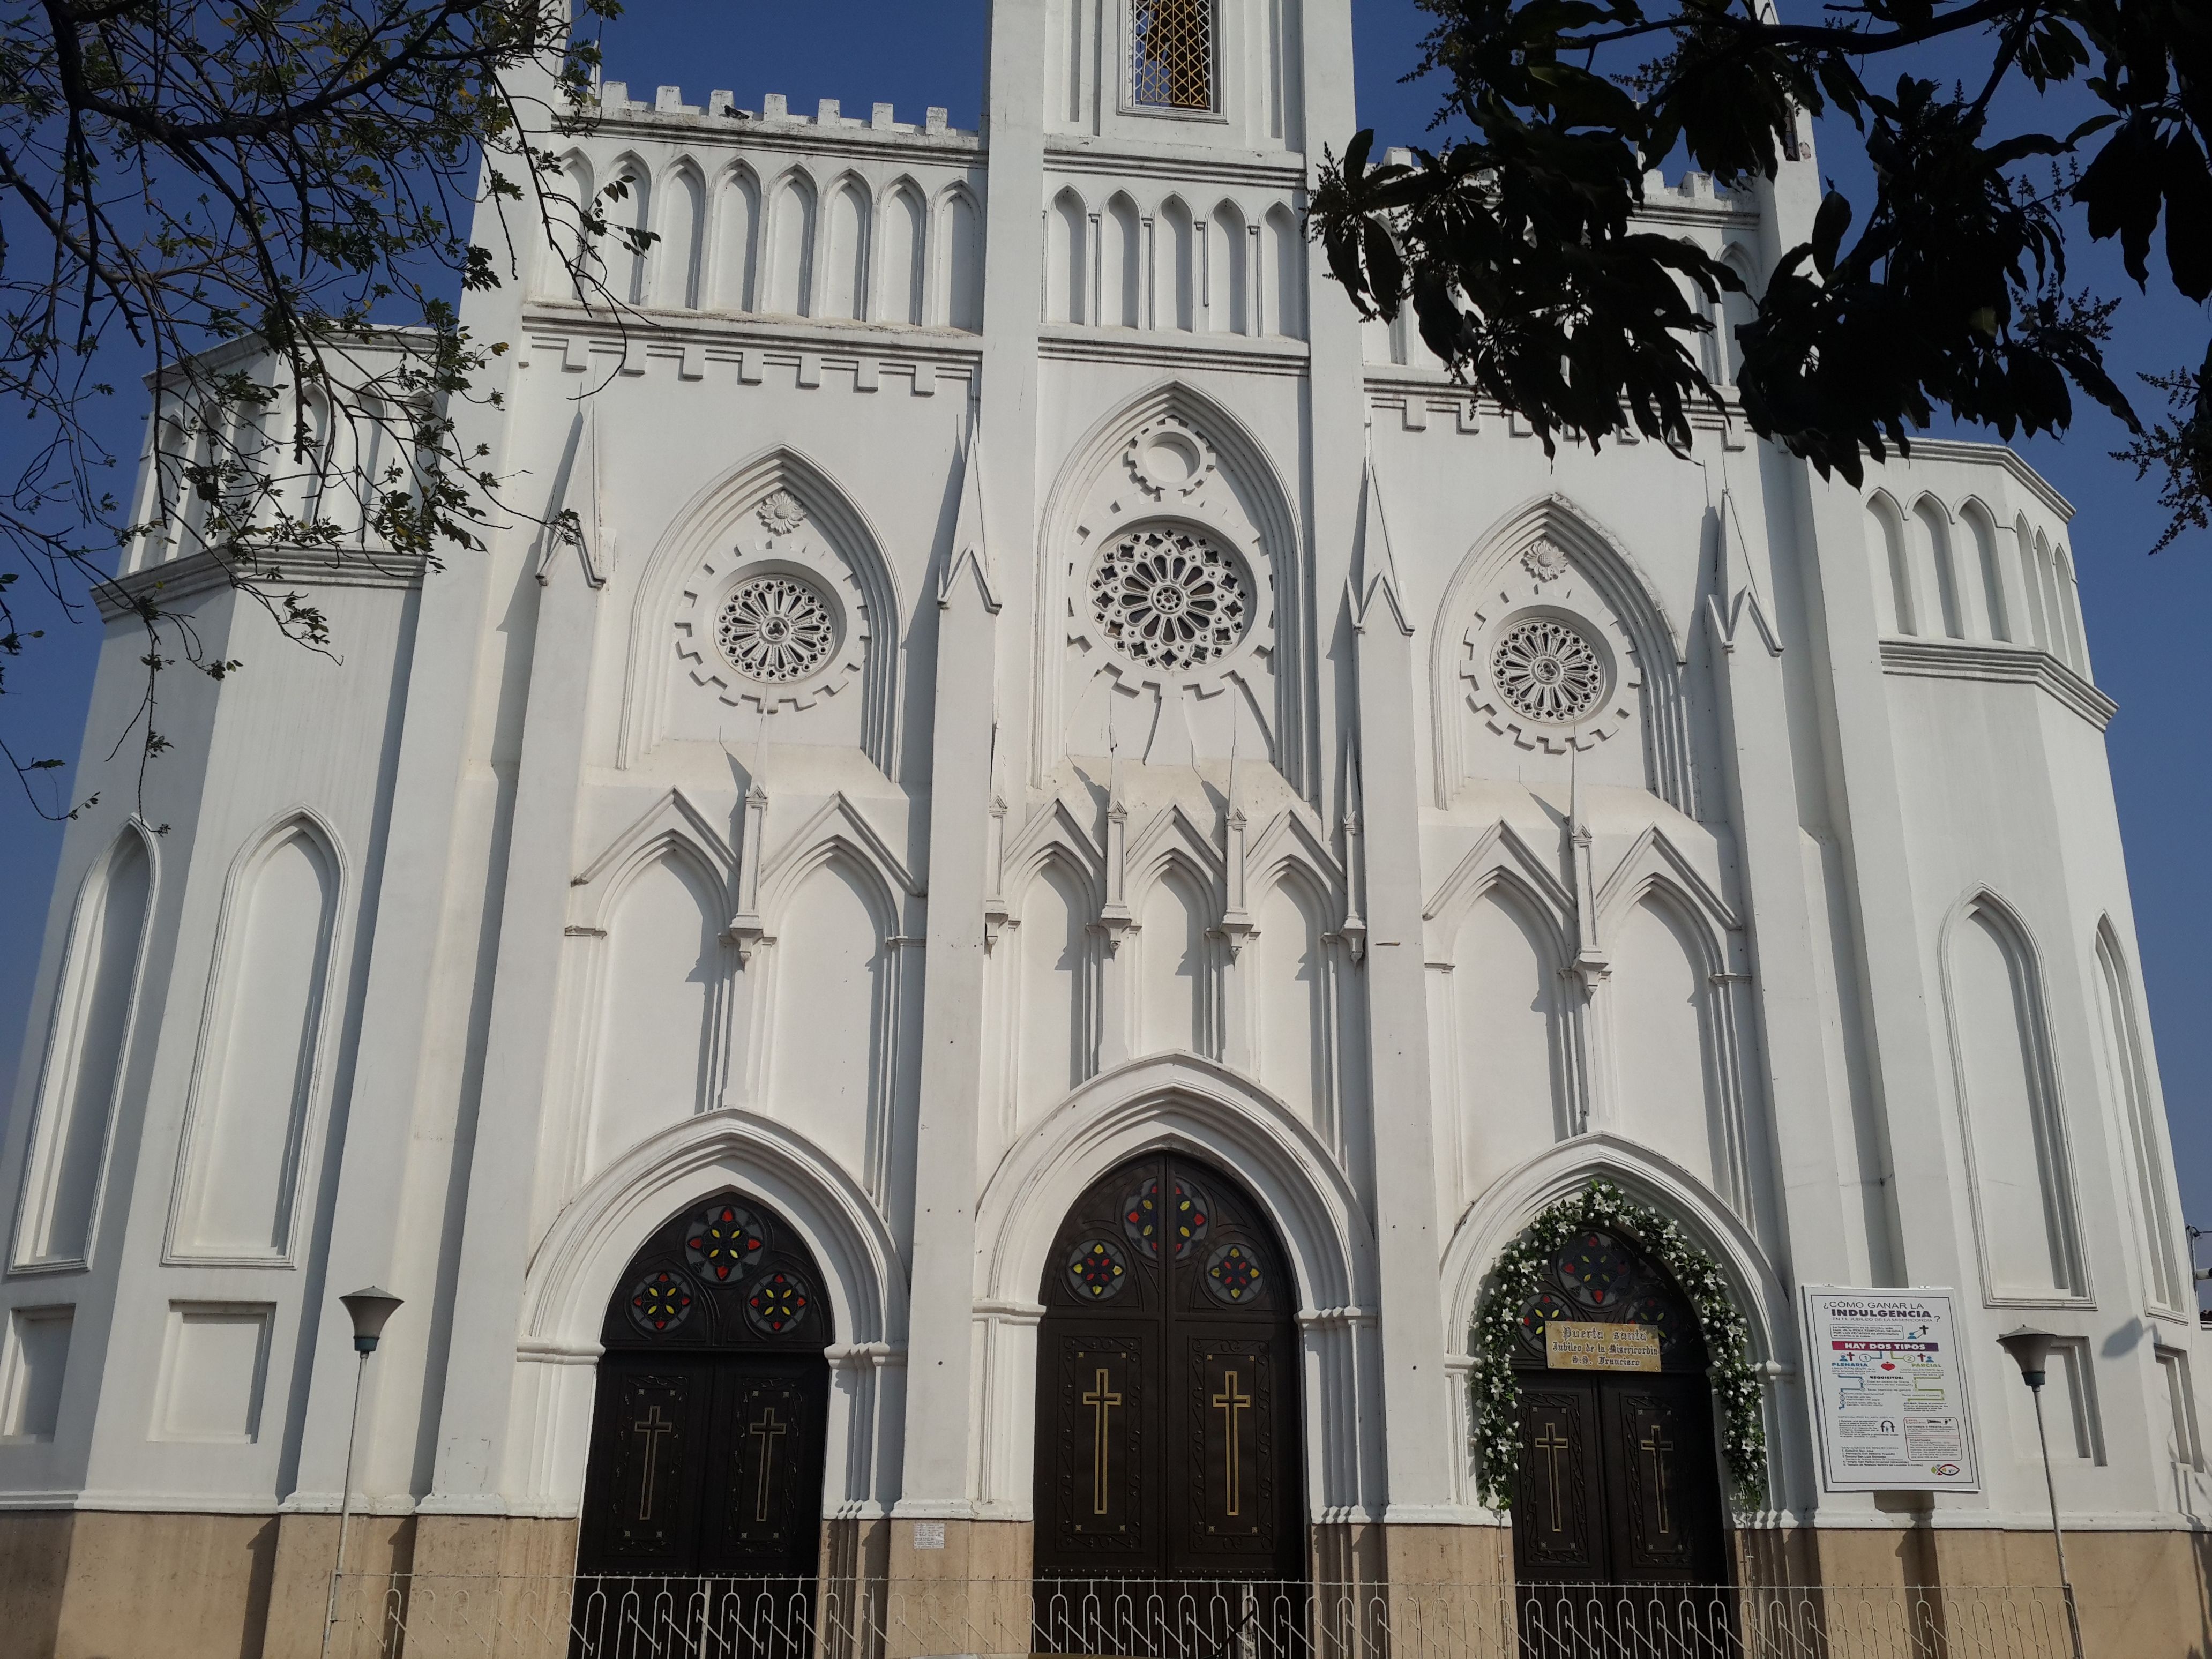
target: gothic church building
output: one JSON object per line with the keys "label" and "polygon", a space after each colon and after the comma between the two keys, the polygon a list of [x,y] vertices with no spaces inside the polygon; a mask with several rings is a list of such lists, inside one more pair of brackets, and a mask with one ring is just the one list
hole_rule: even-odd
{"label": "gothic church building", "polygon": [[[465,308],[504,401],[461,416],[535,515],[437,569],[368,547],[287,566],[331,618],[343,662],[289,647],[196,556],[149,538],[122,564],[247,671],[219,684],[173,676],[141,817],[132,757],[106,754],[142,691],[141,631],[111,616],[79,788],[101,800],[68,830],[0,1164],[0,1611],[15,1654],[305,1655],[321,1640],[357,1376],[340,1293],[379,1282],[406,1299],[363,1374],[347,1567],[431,1629],[436,1586],[598,1577],[776,1577],[877,1607],[884,1652],[987,1652],[995,1594],[1060,1578],[1282,1583],[2049,1584],[2053,1569],[2030,1399],[1995,1339],[2024,1322],[2057,1334],[2045,1404],[2092,1650],[2199,1650],[2211,1486],[2197,1434],[2196,1301],[2156,1070],[2065,501],[2003,448],[1929,441],[1853,492],[1705,410],[1687,460],[1647,442],[1559,453],[1450,380],[1406,330],[1359,321],[1302,231],[1322,149],[1354,132],[1349,0],[999,0],[982,128],[611,82],[568,168],[659,240],[611,273],[634,315],[579,305],[550,252]],[[1860,1490],[1826,1453],[1805,1286],[1945,1288],[1978,1479],[1938,1492]],[[1808,232],[1820,173],[1808,148],[1766,188],[1653,181],[1647,222],[1761,274]],[[1532,1225],[1577,1200],[1617,1206],[1552,1255],[1493,1343],[1477,1317]],[[1650,1365],[1617,1373],[1553,1365],[1547,1320],[1656,1331]],[[1518,1415],[1485,1411],[1506,1367]]]}

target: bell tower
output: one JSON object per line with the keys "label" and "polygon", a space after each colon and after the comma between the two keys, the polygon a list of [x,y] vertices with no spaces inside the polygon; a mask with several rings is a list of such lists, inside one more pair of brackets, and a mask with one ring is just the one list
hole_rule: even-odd
{"label": "bell tower", "polygon": [[1092,139],[1103,149],[1119,150],[1164,146],[1218,149],[1244,152],[1298,151],[1304,148],[1300,0],[1048,0],[1044,125],[1048,133]]}

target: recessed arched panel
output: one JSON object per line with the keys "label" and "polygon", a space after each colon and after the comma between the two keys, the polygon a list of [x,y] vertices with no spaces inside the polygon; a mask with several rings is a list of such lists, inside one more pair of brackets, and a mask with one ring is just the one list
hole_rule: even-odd
{"label": "recessed arched panel", "polygon": [[1141,325],[1143,248],[1139,221],[1134,204],[1126,194],[1116,194],[1109,202],[1100,222],[1100,323],[1105,325],[1135,328]]}
{"label": "recessed arched panel", "polygon": [[729,964],[719,937],[729,906],[715,884],[684,854],[669,848],[636,872],[616,902],[608,924],[586,1169],[596,1170],[629,1146],[715,1103],[720,1040],[719,1017]]}
{"label": "recessed arched panel", "polygon": [[1152,885],[1140,910],[1139,1052],[1211,1053],[1212,975],[1208,933],[1212,908],[1198,879],[1178,863],[1169,867]]}
{"label": "recessed arched panel", "polygon": [[1613,943],[1613,968],[1606,994],[1613,1001],[1613,1043],[1621,1126],[1630,1138],[1663,1152],[1715,1190],[1733,1189],[1715,1133],[1716,1080],[1711,1074],[1707,1032],[1709,967],[1691,925],[1662,900],[1648,896],[1628,912]]}
{"label": "recessed arched panel", "polygon": [[981,215],[974,198],[964,190],[956,189],[944,203],[940,235],[944,249],[939,262],[945,298],[940,304],[945,325],[967,332],[980,332],[982,325]]}
{"label": "recessed arched panel", "polygon": [[869,198],[858,179],[848,179],[836,191],[830,204],[826,239],[826,270],[823,276],[822,315],[842,319],[859,319],[866,315],[867,263],[872,216]]}
{"label": "recessed arched panel", "polygon": [[2139,1206],[2151,1301],[2162,1310],[2181,1312],[2190,1305],[2192,1280],[2184,1267],[2180,1228],[2176,1224],[2172,1181],[2166,1153],[2163,1117],[2153,1082],[2132,983],[2119,944],[2108,922],[2100,927],[2096,941],[2100,998],[2109,1068],[2118,1109],[2124,1120]]}
{"label": "recessed arched panel", "polygon": [[1071,190],[1060,192],[1048,210],[1047,223],[1046,321],[1079,324],[1086,320],[1088,259],[1085,209],[1081,198]]}
{"label": "recessed arched panel", "polygon": [[1188,331],[1194,329],[1197,309],[1197,229],[1190,212],[1178,198],[1170,197],[1160,206],[1156,221],[1155,328]]}
{"label": "recessed arched panel", "polygon": [[660,238],[652,255],[656,270],[653,289],[655,304],[670,308],[696,308],[700,301],[698,282],[702,260],[705,223],[705,194],[702,182],[695,170],[685,165],[666,179],[662,191]]}
{"label": "recessed arched panel", "polygon": [[596,173],[588,158],[579,150],[562,158],[559,179],[547,181],[548,192],[556,198],[548,210],[553,221],[541,266],[539,291],[558,300],[580,299],[569,264],[586,251],[580,228],[580,217],[592,209]]}
{"label": "recessed arched panel", "polygon": [[882,231],[882,254],[877,299],[881,320],[896,324],[919,325],[923,319],[927,210],[920,194],[910,185],[902,185],[892,192],[885,205]]}
{"label": "recessed arched panel", "polygon": [[298,819],[281,828],[243,863],[234,878],[220,932],[207,1024],[188,1119],[173,1250],[185,1256],[252,1260],[284,1257],[291,1249],[301,1160],[317,1107],[327,993],[340,888],[338,864],[329,844],[312,823]]}
{"label": "recessed arched panel", "polygon": [[761,201],[757,182],[742,168],[728,176],[721,187],[715,216],[714,306],[720,309],[741,312],[755,309],[761,229]]}
{"label": "recessed arched panel", "polygon": [[1218,205],[1213,216],[1209,260],[1210,325],[1214,332],[1249,334],[1251,294],[1249,238],[1243,214],[1234,203],[1224,201]]}
{"label": "recessed arched panel", "polygon": [[1966,561],[1968,582],[1978,596],[1978,623],[1984,630],[1976,636],[2011,642],[2017,635],[2003,581],[1999,532],[1992,518],[1978,501],[1969,501],[1961,510],[1962,544],[1971,547]]}
{"label": "recessed arched panel", "polygon": [[610,229],[606,258],[610,283],[617,298],[634,306],[653,303],[652,282],[653,253],[641,237],[653,228],[653,187],[644,166],[632,158],[617,162],[612,179],[621,191],[601,204]]}
{"label": "recessed arched panel", "polygon": [[1271,889],[1258,911],[1258,939],[1246,952],[1256,973],[1259,1028],[1255,1046],[1261,1079],[1286,1106],[1324,1133],[1332,1122],[1333,1018],[1326,919],[1320,898],[1303,880],[1285,879]]}
{"label": "recessed arched panel", "polygon": [[812,185],[802,174],[792,173],[778,186],[769,228],[767,298],[758,308],[774,314],[811,315],[817,198]]}
{"label": "recessed arched panel", "polygon": [[1266,333],[1297,339],[1305,334],[1305,244],[1296,219],[1288,209],[1279,204],[1269,210],[1265,222],[1265,279],[1262,284],[1262,303],[1267,307]]}
{"label": "recessed arched panel", "polygon": [[872,872],[841,852],[821,861],[781,908],[774,958],[775,1008],[768,1108],[773,1115],[798,1126],[874,1191],[877,1188],[894,1054],[891,935],[895,923]]}
{"label": "recessed arched panel", "polygon": [[1094,910],[1086,882],[1056,858],[1038,869],[1022,900],[1017,939],[1019,966],[1017,1122],[1024,1127],[1044,1115],[1095,1069],[1091,1019],[1092,937],[1088,927]]}
{"label": "recessed arched panel", "polygon": [[1878,632],[1882,635],[1910,635],[1917,632],[1915,604],[1901,520],[1887,496],[1878,494],[1867,502],[1865,527]]}
{"label": "recessed arched panel", "polygon": [[1984,896],[1970,902],[1954,919],[1947,940],[1947,989],[1954,1061],[1986,1288],[1994,1295],[2015,1299],[2069,1298],[2087,1294],[2070,1164],[2038,964],[2022,930],[2008,910]]}
{"label": "recessed arched panel", "polygon": [[1495,883],[1466,911],[1453,951],[1450,981],[1457,1044],[1458,1119],[1451,1145],[1457,1146],[1463,1195],[1481,1192],[1498,1176],[1540,1152],[1569,1133],[1565,1054],[1566,981],[1561,976],[1555,931],[1508,886]]}
{"label": "recessed arched panel", "polygon": [[1919,591],[1934,596],[1928,626],[1921,631],[1956,638],[1967,637],[1966,594],[1961,586],[1948,514],[1933,497],[1923,496],[1915,507],[1908,530],[1908,544]]}
{"label": "recessed arched panel", "polygon": [[15,1266],[82,1262],[88,1254],[106,1155],[130,1036],[152,885],[152,866],[143,835],[134,827],[124,831],[84,883],[72,922],[36,1106],[24,1200],[14,1249]]}

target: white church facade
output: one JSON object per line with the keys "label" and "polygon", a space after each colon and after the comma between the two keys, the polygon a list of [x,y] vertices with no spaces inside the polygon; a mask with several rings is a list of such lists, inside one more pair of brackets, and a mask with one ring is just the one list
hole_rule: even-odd
{"label": "white church facade", "polygon": [[[1323,149],[1355,131],[1347,0],[1012,0],[994,6],[984,131],[665,89],[649,103],[612,83],[569,168],[659,238],[611,277],[634,315],[577,305],[552,258],[465,307],[504,400],[463,416],[535,514],[575,514],[574,536],[520,523],[438,569],[368,548],[287,569],[329,614],[343,661],[289,647],[204,563],[151,540],[126,550],[123,585],[160,587],[240,674],[165,685],[163,760],[106,754],[143,689],[134,621],[112,617],[69,830],[0,1164],[0,1608],[36,1654],[313,1652],[337,1537],[357,1366],[337,1294],[375,1281],[406,1299],[364,1373],[349,1569],[439,1578],[747,1574],[929,1590],[938,1611],[1048,1576],[1269,1582],[2045,1585],[2053,1569],[2031,1401],[1995,1339],[2024,1323],[2058,1335],[2047,1393],[2057,1492],[2094,1650],[2201,1650],[2211,1483],[2198,1434],[2197,1313],[2094,682],[2075,593],[2067,502],[2002,448],[1930,441],[1854,492],[1707,413],[1686,459],[1646,441],[1559,453],[1452,381],[1403,328],[1360,323],[1301,227]],[[1976,1464],[1950,1491],[1863,1490],[1833,1452],[1805,1286],[1943,1288],[1957,1333],[1947,1406]],[[1650,222],[1761,273],[1806,233],[1820,186],[1809,150],[1753,193],[1654,185]],[[1556,1251],[1501,1348],[1476,1328],[1507,1252],[1597,1181],[1629,1218]],[[1589,1373],[1552,1364],[1547,1320],[1654,1331],[1649,1369]],[[1571,1437],[1583,1532],[1540,1536]],[[1727,1394],[1717,1295],[1740,1329],[1748,1404]],[[1486,1377],[1511,1364],[1519,1417],[1484,1416]],[[1486,1479],[1485,1434],[1512,1443],[1510,1506]]]}

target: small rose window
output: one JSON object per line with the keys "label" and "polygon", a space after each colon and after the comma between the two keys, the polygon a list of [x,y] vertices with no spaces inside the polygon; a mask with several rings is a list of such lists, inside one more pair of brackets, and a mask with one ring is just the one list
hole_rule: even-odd
{"label": "small rose window", "polygon": [[827,665],[836,644],[836,621],[829,599],[810,582],[792,574],[775,574],[755,576],[739,584],[723,603],[717,619],[716,637],[723,654],[738,672],[757,681],[787,684],[806,678]]}
{"label": "small rose window", "polygon": [[1161,526],[1137,531],[1121,538],[1099,558],[1090,580],[1093,617],[1106,636],[1127,656],[1148,667],[1173,672],[1195,667],[1222,657],[1243,638],[1250,609],[1247,584],[1235,557],[1194,530]]}
{"label": "small rose window", "polygon": [[1491,673],[1498,695],[1515,711],[1528,719],[1559,724],[1572,723],[1594,712],[1606,692],[1606,665],[1596,647],[1574,626],[1553,617],[1536,617],[1510,627],[1498,641],[1492,653]]}

